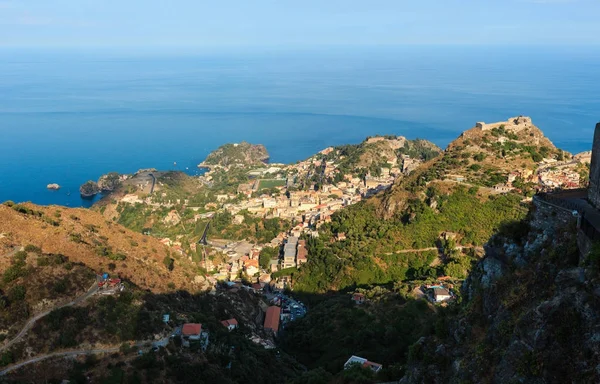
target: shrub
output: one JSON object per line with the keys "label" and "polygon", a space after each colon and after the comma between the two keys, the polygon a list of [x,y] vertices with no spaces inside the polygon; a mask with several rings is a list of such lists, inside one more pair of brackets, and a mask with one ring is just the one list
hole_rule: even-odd
{"label": "shrub", "polygon": [[69,239],[74,242],[77,243],[84,243],[84,241],[81,234],[77,233],[72,233],[70,234],[69,235]]}
{"label": "shrub", "polygon": [[24,264],[27,257],[27,253],[24,251],[20,251],[16,253],[13,258],[13,264]]}
{"label": "shrub", "polygon": [[163,258],[163,263],[168,270],[171,271],[174,269],[174,259],[170,258],[169,256],[165,256],[164,260]]}
{"label": "shrub", "polygon": [[68,281],[65,279],[61,279],[57,281],[56,281],[53,286],[53,289],[55,292],[60,294],[65,293],[68,287]]}
{"label": "shrub", "polygon": [[110,260],[119,261],[126,260],[126,255],[125,255],[121,253],[117,253],[115,254],[111,254],[108,256]]}
{"label": "shrub", "polygon": [[25,252],[35,253],[40,254],[42,249],[34,245],[30,244],[28,244],[25,248]]}
{"label": "shrub", "polygon": [[9,290],[8,295],[9,300],[13,302],[17,302],[21,301],[25,299],[26,290],[24,286],[20,285],[16,285]]}

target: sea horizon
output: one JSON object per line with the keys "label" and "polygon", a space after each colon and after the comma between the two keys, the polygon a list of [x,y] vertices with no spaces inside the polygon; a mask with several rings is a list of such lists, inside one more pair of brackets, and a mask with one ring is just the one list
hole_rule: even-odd
{"label": "sea horizon", "polygon": [[[303,159],[329,146],[359,143],[368,136],[389,134],[430,140],[442,148],[478,121],[493,122],[520,115],[529,116],[559,148],[575,153],[590,150],[600,98],[591,85],[599,83],[600,54],[579,46],[558,50],[552,47],[420,47],[324,50],[294,52],[273,50],[268,53],[144,54],[126,54],[86,51],[57,52],[0,48],[0,112],[4,149],[0,154],[0,200],[88,207],[93,201],[80,199],[78,185],[109,172],[132,173],[141,168],[176,169],[194,174],[197,166],[211,151],[224,143],[246,141],[267,146],[272,162],[290,163]],[[47,191],[46,184],[57,183],[63,187],[58,191]],[[367,55],[374,49],[380,54]]]}

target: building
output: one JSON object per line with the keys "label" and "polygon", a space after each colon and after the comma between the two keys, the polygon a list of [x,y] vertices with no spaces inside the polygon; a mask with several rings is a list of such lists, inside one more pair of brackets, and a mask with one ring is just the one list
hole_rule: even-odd
{"label": "building", "polygon": [[277,272],[278,270],[279,264],[279,260],[277,259],[271,259],[269,262],[270,271],[273,272]]}
{"label": "building", "polygon": [[365,298],[364,294],[360,293],[354,293],[352,297],[352,301],[356,304],[362,304],[365,302]]}
{"label": "building", "polygon": [[443,287],[434,287],[432,288],[433,292],[433,298],[435,302],[441,302],[446,301],[452,298],[450,291]]}
{"label": "building", "polygon": [[227,328],[230,332],[238,327],[238,323],[236,319],[234,318],[230,319],[221,321],[221,324]]}
{"label": "building", "polygon": [[271,306],[267,308],[264,324],[263,328],[267,331],[270,331],[277,335],[279,328],[280,319],[281,313],[281,308],[277,306]]}
{"label": "building", "polygon": [[377,372],[381,371],[383,365],[369,361],[367,359],[352,355],[344,365],[344,369],[348,369],[352,367],[353,366],[358,365],[364,368],[370,368],[373,372],[377,373]]}
{"label": "building", "polygon": [[201,332],[202,332],[202,328],[201,324],[197,323],[185,323],[182,328],[182,336],[190,340],[200,340]]}

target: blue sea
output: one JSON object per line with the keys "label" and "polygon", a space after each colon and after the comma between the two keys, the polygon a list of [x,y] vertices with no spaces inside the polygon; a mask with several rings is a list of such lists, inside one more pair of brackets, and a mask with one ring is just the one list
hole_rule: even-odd
{"label": "blue sea", "polygon": [[[556,145],[573,153],[590,149],[594,126],[600,117],[600,50],[595,47],[424,47],[335,47],[324,49],[299,49],[179,50],[163,51],[21,50],[4,48],[0,50],[0,201],[8,200],[87,207],[93,202],[79,198],[78,185],[111,171],[130,174],[141,168],[176,169],[196,174],[196,164],[220,144],[243,141],[265,144],[273,162],[296,162],[330,145],[361,142],[369,134],[394,134],[428,139],[443,147],[478,121],[495,122],[521,114],[530,116]],[[60,191],[47,191],[48,182],[62,185]]]}

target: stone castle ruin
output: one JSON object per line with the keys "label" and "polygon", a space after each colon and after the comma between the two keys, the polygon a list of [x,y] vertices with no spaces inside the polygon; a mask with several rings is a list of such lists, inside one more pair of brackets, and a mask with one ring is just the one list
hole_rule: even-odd
{"label": "stone castle ruin", "polygon": [[591,159],[588,194],[588,199],[596,208],[600,208],[600,123],[598,123],[595,128],[592,151],[592,155]]}
{"label": "stone castle ruin", "polygon": [[483,122],[477,122],[475,126],[483,131],[487,131],[504,126],[505,129],[510,130],[514,132],[518,132],[532,126],[532,119],[529,117],[523,116],[519,116],[508,119],[506,122],[500,122],[487,124]]}

